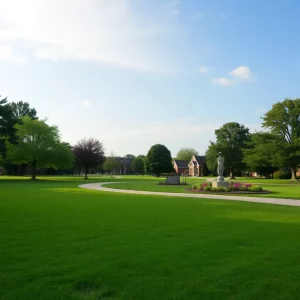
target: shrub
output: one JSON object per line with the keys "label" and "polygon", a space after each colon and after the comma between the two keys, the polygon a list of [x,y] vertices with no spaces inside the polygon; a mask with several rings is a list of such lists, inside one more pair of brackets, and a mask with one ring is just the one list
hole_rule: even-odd
{"label": "shrub", "polygon": [[193,185],[192,188],[193,190],[197,190],[198,188],[198,186],[197,185]]}
{"label": "shrub", "polygon": [[204,191],[212,191],[212,187],[210,186],[205,186],[204,189]]}
{"label": "shrub", "polygon": [[277,170],[279,171],[274,172],[273,177],[275,179],[291,179],[291,172],[286,171],[282,170]]}
{"label": "shrub", "polygon": [[218,190],[218,188],[216,187],[212,187],[211,190],[211,192],[217,192]]}
{"label": "shrub", "polygon": [[226,192],[226,188],[224,187],[218,187],[217,190],[219,192],[223,192],[221,193]]}
{"label": "shrub", "polygon": [[253,192],[259,192],[263,191],[263,190],[262,186],[254,185],[250,187],[249,190]]}
{"label": "shrub", "polygon": [[249,189],[249,187],[247,186],[241,186],[239,190],[240,191],[248,191]]}

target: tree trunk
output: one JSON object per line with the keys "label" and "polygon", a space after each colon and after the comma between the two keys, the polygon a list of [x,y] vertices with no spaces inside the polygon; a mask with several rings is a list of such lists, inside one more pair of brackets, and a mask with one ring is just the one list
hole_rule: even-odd
{"label": "tree trunk", "polygon": [[88,178],[87,173],[88,175],[88,166],[86,166],[85,169],[85,180],[89,179]]}
{"label": "tree trunk", "polygon": [[298,181],[296,173],[296,167],[292,167],[294,168],[291,168],[291,172],[292,176],[291,180],[294,181]]}
{"label": "tree trunk", "polygon": [[230,170],[230,179],[236,179],[234,175],[234,172],[232,168]]}
{"label": "tree trunk", "polygon": [[36,163],[35,159],[32,163],[31,168],[31,173],[32,175],[31,180],[36,180]]}

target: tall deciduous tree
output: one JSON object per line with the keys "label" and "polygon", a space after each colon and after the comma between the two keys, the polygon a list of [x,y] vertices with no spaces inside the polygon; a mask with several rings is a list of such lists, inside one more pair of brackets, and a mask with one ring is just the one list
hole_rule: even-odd
{"label": "tall deciduous tree", "polygon": [[216,140],[215,147],[216,145],[217,152],[221,152],[225,159],[225,168],[230,168],[230,177],[234,179],[234,172],[243,170],[245,168],[245,164],[243,161],[243,153],[242,149],[248,148],[247,143],[250,138],[249,129],[245,127],[245,126],[235,122],[225,123],[220,129],[215,130]]}
{"label": "tall deciduous tree", "polygon": [[143,158],[141,157],[137,157],[132,161],[131,165],[132,169],[135,173],[141,174],[144,174],[145,170],[145,163]]}
{"label": "tall deciduous tree", "polygon": [[103,165],[103,169],[106,171],[111,172],[118,172],[122,167],[122,163],[117,158],[116,156],[112,151],[109,156],[105,158],[105,160]]}
{"label": "tall deciduous tree", "polygon": [[210,142],[210,144],[206,152],[205,157],[206,155],[205,161],[207,166],[209,170],[213,175],[217,175],[217,161],[218,153],[217,148],[215,144],[216,143]]}
{"label": "tall deciduous tree", "polygon": [[279,102],[273,105],[272,109],[266,113],[263,117],[263,127],[268,128],[272,134],[276,135],[276,141],[274,138],[274,146],[276,150],[278,163],[283,167],[290,167],[292,174],[292,180],[297,180],[296,173],[297,167],[299,166],[300,160],[300,99],[298,98],[293,100],[286,98],[283,102]]}
{"label": "tall deciduous tree", "polygon": [[35,109],[36,108],[31,108],[29,103],[27,102],[20,101],[18,102],[14,102],[10,103],[11,108],[15,119],[19,119],[23,117],[27,116],[34,120],[38,119],[37,117],[37,113]]}
{"label": "tall deciduous tree", "polygon": [[178,152],[176,156],[177,159],[180,160],[190,161],[191,159],[194,155],[198,155],[198,151],[196,149],[192,148],[181,148]]}
{"label": "tall deciduous tree", "polygon": [[124,157],[127,159],[132,161],[136,156],[132,154],[126,154]]}
{"label": "tall deciduous tree", "polygon": [[173,170],[171,153],[170,152],[166,146],[160,144],[156,144],[151,147],[147,154],[147,168],[149,172],[154,174],[158,176],[162,173],[166,172],[170,172]]}
{"label": "tall deciduous tree", "polygon": [[58,168],[71,167],[73,160],[73,155],[69,148],[60,142],[58,127],[47,125],[45,121],[37,120],[33,120],[28,116],[22,118],[21,124],[15,124],[16,134],[16,143],[7,143],[7,159],[16,164],[27,164],[31,167],[32,180],[36,180],[36,169],[49,167]]}
{"label": "tall deciduous tree", "polygon": [[14,136],[15,128],[14,130],[15,121],[12,110],[10,106],[7,101],[7,98],[3,98],[2,100],[0,95],[0,152],[4,158],[6,153],[5,142],[6,138],[11,140]]}
{"label": "tall deciduous tree", "polygon": [[248,142],[249,148],[247,149],[243,149],[244,157],[244,161],[251,171],[255,171],[265,175],[267,178],[270,174],[272,175],[278,168],[276,165],[276,152],[274,148],[274,144],[273,141],[277,140],[277,137],[270,133],[266,132],[258,132],[251,134],[251,139],[249,143]]}
{"label": "tall deciduous tree", "polygon": [[93,138],[89,138],[87,139],[83,139],[78,142],[73,148],[73,151],[75,158],[76,165],[80,167],[80,168],[84,168],[85,175],[85,179],[88,179],[87,173],[88,175],[89,168],[96,167],[103,163],[104,159],[104,149],[103,144],[98,140]]}

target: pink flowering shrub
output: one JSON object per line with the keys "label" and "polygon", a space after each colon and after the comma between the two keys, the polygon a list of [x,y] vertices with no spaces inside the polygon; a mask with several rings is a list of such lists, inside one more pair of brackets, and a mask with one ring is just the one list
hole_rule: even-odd
{"label": "pink flowering shrub", "polygon": [[212,182],[205,182],[199,185],[193,185],[192,188],[193,190],[204,191],[224,192],[237,191],[251,191],[252,184],[247,183],[235,182],[230,182],[228,188],[212,188]]}

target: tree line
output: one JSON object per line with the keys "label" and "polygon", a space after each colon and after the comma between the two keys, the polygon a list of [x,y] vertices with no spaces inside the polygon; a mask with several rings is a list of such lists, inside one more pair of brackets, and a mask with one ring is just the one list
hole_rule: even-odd
{"label": "tree line", "polygon": [[249,129],[243,125],[238,123],[232,122],[224,124],[221,128],[215,130],[216,142],[211,142],[206,153],[206,162],[209,169],[214,173],[216,169],[216,159],[218,152],[221,152],[225,158],[225,166],[229,172],[231,179],[235,177],[236,172],[254,171],[267,176],[272,176],[274,172],[280,169],[284,169],[291,173],[291,180],[297,180],[296,172],[300,164],[300,99],[288,99],[288,98],[283,101],[274,104],[271,109],[262,116],[262,126],[265,131],[250,133]]}
{"label": "tree line", "polygon": [[[32,179],[36,178],[37,168],[52,168],[62,170],[84,171],[86,179],[90,168],[100,168],[108,173],[122,168],[122,162],[112,153],[105,157],[105,150],[102,142],[93,138],[86,138],[81,140],[73,146],[61,140],[58,127],[48,125],[46,120],[40,120],[35,109],[30,107],[29,103],[20,101],[8,103],[7,98],[0,99],[0,164],[13,174],[12,169],[17,168],[21,169],[30,168]],[[239,172],[254,171],[267,176],[272,175],[277,169],[285,169],[290,171],[292,180],[297,180],[296,172],[300,162],[300,99],[287,99],[277,103],[262,117],[262,125],[265,131],[250,133],[250,129],[236,122],[228,122],[215,131],[216,141],[210,143],[206,153],[206,164],[211,174],[216,174],[216,159],[220,151],[225,158],[225,167],[232,179]],[[170,151],[165,145],[157,144],[151,147],[146,156],[140,155],[136,157],[130,153],[124,157],[130,161],[130,169],[137,174],[153,174],[157,176],[173,171],[172,159]],[[198,155],[197,151],[192,148],[182,148],[177,154],[177,159],[189,161],[193,155]]]}

